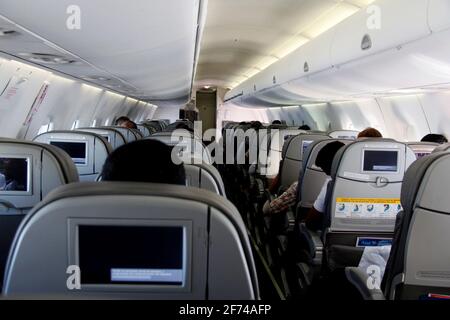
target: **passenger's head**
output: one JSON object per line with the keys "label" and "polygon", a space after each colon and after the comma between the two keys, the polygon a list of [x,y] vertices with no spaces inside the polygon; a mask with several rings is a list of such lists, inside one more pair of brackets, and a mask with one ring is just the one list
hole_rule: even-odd
{"label": "passenger's head", "polygon": [[143,182],[172,184],[185,185],[185,170],[182,164],[178,165],[174,164],[171,157],[173,148],[159,141],[149,139],[136,141],[122,146],[111,153],[104,164],[102,172],[102,180],[107,181],[120,181]]}
{"label": "passenger's head", "polygon": [[331,171],[333,160],[336,154],[344,145],[343,143],[338,141],[334,141],[334,142],[329,143],[321,149],[318,153],[315,163],[315,165],[322,169],[327,176],[331,176]]}
{"label": "passenger's head", "polygon": [[185,122],[179,122],[175,125],[175,129],[182,129],[187,130],[191,132],[192,130],[189,125]]}
{"label": "passenger's head", "polygon": [[115,122],[115,125],[120,126],[124,125],[122,124],[128,121],[130,121],[130,119],[129,118],[125,116],[120,116],[122,117],[117,118]]}
{"label": "passenger's head", "polygon": [[281,120],[274,120],[274,122],[273,120],[271,124],[276,125],[281,125],[282,124]]}
{"label": "passenger's head", "polygon": [[425,136],[424,136],[421,141],[424,142],[431,142],[441,144],[448,143],[448,140],[444,135],[440,134],[429,134]]}
{"label": "passenger's head", "polygon": [[297,129],[302,130],[308,131],[312,129],[307,125],[303,125],[301,126]]}
{"label": "passenger's head", "polygon": [[380,138],[384,137],[382,135],[377,129],[369,127],[360,132],[357,137],[358,139],[361,138]]}
{"label": "passenger's head", "polygon": [[254,129],[258,130],[262,128],[263,126],[261,122],[259,121],[252,121],[251,124],[251,128]]}
{"label": "passenger's head", "polygon": [[131,129],[137,129],[137,127],[136,123],[130,120],[124,122],[119,126],[125,127]]}

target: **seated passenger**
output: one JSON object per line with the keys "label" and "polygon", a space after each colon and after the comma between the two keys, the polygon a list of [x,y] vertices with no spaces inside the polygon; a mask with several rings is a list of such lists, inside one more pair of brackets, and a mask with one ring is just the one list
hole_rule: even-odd
{"label": "seated passenger", "polygon": [[428,134],[422,138],[421,142],[431,142],[441,144],[448,143],[448,140],[444,135],[440,134]]}
{"label": "seated passenger", "polygon": [[376,129],[375,128],[371,128],[369,127],[359,133],[357,137],[358,139],[361,138],[381,138],[383,137],[381,133]]}
{"label": "seated passenger", "polygon": [[316,166],[322,169],[322,170],[327,176],[326,180],[325,180],[321,190],[312,207],[307,215],[306,219],[306,223],[307,227],[311,229],[316,230],[320,229],[322,224],[322,218],[326,208],[325,209],[326,204],[325,201],[329,182],[331,181],[331,171],[334,158],[337,153],[344,145],[342,142],[336,141],[328,144],[319,151],[315,163]]}
{"label": "seated passenger", "polygon": [[303,125],[298,128],[299,130],[310,131],[311,130],[310,126],[306,125]]}
{"label": "seated passenger", "polygon": [[115,122],[116,127],[117,126],[121,126],[128,121],[130,121],[130,119],[129,118],[125,116],[120,116],[122,117],[117,118]]}
{"label": "seated passenger", "polygon": [[170,184],[186,185],[186,178],[183,164],[177,165],[172,161],[172,147],[169,146],[159,141],[150,139],[136,141],[122,146],[111,153],[105,162],[101,175],[103,181],[119,181],[144,182]]}
{"label": "seated passenger", "polygon": [[273,120],[271,124],[274,125],[281,125],[282,124],[281,120]]}
{"label": "seated passenger", "polygon": [[262,128],[263,128],[263,124],[259,121],[252,121],[251,124],[251,129],[258,130]]}
{"label": "seated passenger", "polygon": [[[298,182],[294,182],[281,196],[270,202],[265,202],[263,209],[263,213],[267,215],[279,213],[286,211],[290,206],[295,205],[297,198],[296,200]],[[327,176],[331,175],[331,168],[334,157],[340,148],[345,145],[337,140],[328,144],[320,150],[317,156],[315,164],[322,169]],[[325,209],[325,199],[328,183],[331,178],[329,177],[325,182],[318,197],[315,202],[308,216],[308,221],[311,221],[321,216]]]}
{"label": "seated passenger", "polygon": [[[294,182],[282,195],[271,202],[266,202],[263,207],[263,212],[265,215],[283,212],[287,210],[291,206],[295,205],[297,201],[296,196],[297,194],[298,182]],[[324,147],[318,154],[316,161],[316,166],[320,167],[325,172],[328,177],[331,173],[331,167],[334,156],[343,144],[339,142],[333,142]],[[316,213],[324,213],[324,206],[323,202],[326,194],[326,185],[328,185],[329,179],[327,179],[314,205],[315,211],[310,212],[309,216],[310,218],[319,215]],[[358,133],[358,139],[363,138],[382,138],[382,134],[377,130],[373,128],[368,128]],[[305,124],[304,128],[309,127]],[[275,180],[279,179],[278,175]],[[340,147],[336,146],[340,145]]]}
{"label": "seated passenger", "polygon": [[123,127],[130,129],[138,129],[136,123],[130,120],[124,122],[120,125]]}
{"label": "seated passenger", "polygon": [[193,132],[192,128],[190,128],[188,124],[183,122],[180,122],[176,124],[174,129],[176,130],[180,129],[190,131],[188,132]]}

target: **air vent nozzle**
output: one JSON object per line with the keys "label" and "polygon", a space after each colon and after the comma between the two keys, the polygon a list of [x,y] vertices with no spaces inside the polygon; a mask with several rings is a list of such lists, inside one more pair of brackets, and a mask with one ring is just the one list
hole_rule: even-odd
{"label": "air vent nozzle", "polygon": [[42,53],[20,53],[18,54],[29,61],[40,64],[53,65],[62,65],[75,63],[76,61],[72,59],[66,58],[67,57],[52,54]]}
{"label": "air vent nozzle", "polygon": [[15,30],[8,29],[2,28],[0,28],[0,37],[6,37],[17,36],[21,34]]}
{"label": "air vent nozzle", "polygon": [[309,72],[310,69],[309,66],[308,62],[305,62],[304,65],[304,71],[305,73]]}
{"label": "air vent nozzle", "polygon": [[361,44],[361,49],[364,51],[368,50],[372,48],[372,40],[370,36],[371,35],[365,34],[363,38]]}

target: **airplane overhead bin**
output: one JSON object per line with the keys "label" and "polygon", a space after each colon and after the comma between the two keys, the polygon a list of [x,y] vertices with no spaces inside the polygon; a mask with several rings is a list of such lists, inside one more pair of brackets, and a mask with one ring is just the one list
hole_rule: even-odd
{"label": "airplane overhead bin", "polygon": [[387,93],[398,90],[440,85],[450,83],[450,43],[450,22],[447,18],[450,14],[450,2],[445,0],[381,0],[362,10],[298,49],[232,90],[225,97],[226,101],[241,106],[275,106],[364,97]]}

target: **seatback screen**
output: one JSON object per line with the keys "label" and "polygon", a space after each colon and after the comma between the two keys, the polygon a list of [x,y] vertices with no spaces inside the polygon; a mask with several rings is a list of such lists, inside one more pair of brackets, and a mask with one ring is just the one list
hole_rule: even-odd
{"label": "seatback screen", "polygon": [[0,192],[28,192],[29,188],[29,171],[29,158],[0,157]]}
{"label": "seatback screen", "polygon": [[398,172],[398,151],[373,150],[364,150],[363,161],[363,171],[368,172]]}
{"label": "seatback screen", "polygon": [[75,164],[80,165],[86,165],[87,163],[87,142],[78,142],[58,141],[51,141],[50,144],[52,145],[60,148],[67,152],[74,162]]}
{"label": "seatback screen", "polygon": [[308,147],[312,144],[313,141],[309,140],[306,140],[302,142],[302,156],[304,156]]}
{"label": "seatback screen", "polygon": [[87,226],[79,225],[78,229],[79,237],[79,260],[81,272],[81,283],[86,284],[141,284],[182,286],[185,278],[184,258],[184,227],[134,226]]}

